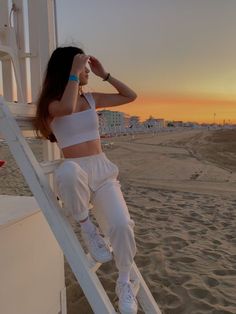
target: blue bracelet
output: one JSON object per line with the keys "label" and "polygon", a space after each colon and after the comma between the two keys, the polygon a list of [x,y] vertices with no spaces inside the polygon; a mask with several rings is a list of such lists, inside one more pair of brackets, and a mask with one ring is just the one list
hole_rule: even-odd
{"label": "blue bracelet", "polygon": [[76,81],[79,85],[80,81],[79,78],[75,75],[70,75],[69,77],[69,81]]}

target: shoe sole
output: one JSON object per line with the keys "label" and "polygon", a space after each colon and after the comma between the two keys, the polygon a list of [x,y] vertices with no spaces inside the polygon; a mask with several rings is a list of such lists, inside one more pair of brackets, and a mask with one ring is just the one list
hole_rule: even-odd
{"label": "shoe sole", "polygon": [[138,310],[134,312],[132,311],[133,312],[129,311],[121,311],[120,308],[118,313],[123,314],[137,314]]}

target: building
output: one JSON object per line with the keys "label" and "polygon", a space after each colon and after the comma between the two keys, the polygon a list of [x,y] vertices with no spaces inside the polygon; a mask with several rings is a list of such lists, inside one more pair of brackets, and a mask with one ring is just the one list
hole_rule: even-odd
{"label": "building", "polygon": [[104,110],[99,110],[101,111],[97,111],[97,113],[99,118],[99,122],[101,134],[108,133],[109,133],[113,130],[123,130],[128,127],[129,123],[129,117],[125,113],[116,111]]}
{"label": "building", "polygon": [[99,122],[99,130],[101,135],[103,135],[107,133],[108,133],[107,130],[108,126],[107,128],[107,121],[105,115],[104,115],[99,111],[97,111]]}
{"label": "building", "polygon": [[159,128],[164,128],[165,126],[165,120],[161,118],[160,119],[156,119],[157,125]]}
{"label": "building", "polygon": [[143,123],[146,128],[163,128],[165,125],[165,120],[163,119],[158,119],[154,118],[151,116],[145,121],[143,122],[145,123]]}
{"label": "building", "polygon": [[168,127],[183,127],[184,125],[183,121],[169,121],[167,124]]}
{"label": "building", "polygon": [[100,110],[99,112],[98,110],[99,120],[100,121],[101,121],[103,125],[104,126],[109,127],[113,127],[124,126],[125,122],[125,118],[124,113],[116,111],[104,110]]}
{"label": "building", "polygon": [[129,119],[129,127],[132,128],[136,128],[140,126],[140,118],[137,116],[130,116]]}

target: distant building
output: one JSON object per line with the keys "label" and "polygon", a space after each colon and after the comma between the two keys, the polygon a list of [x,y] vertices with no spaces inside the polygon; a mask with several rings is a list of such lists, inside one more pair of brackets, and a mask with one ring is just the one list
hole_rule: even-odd
{"label": "distant building", "polygon": [[122,113],[124,114],[124,127],[127,128],[129,127],[130,123],[130,116],[127,114]]}
{"label": "distant building", "polygon": [[123,126],[125,125],[125,114],[121,112],[115,111],[105,110],[101,110],[97,112],[100,118],[103,122],[104,123],[106,123],[106,126],[110,127]]}
{"label": "distant building", "polygon": [[183,121],[169,121],[167,124],[168,127],[183,127],[184,125]]}
{"label": "distant building", "polygon": [[100,134],[102,135],[106,133],[107,133],[107,121],[103,114],[99,111],[97,111],[99,122],[99,126]]}
{"label": "distant building", "polygon": [[156,119],[158,127],[162,128],[165,127],[165,120],[163,119]]}
{"label": "distant building", "polygon": [[130,116],[129,119],[129,127],[132,128],[136,128],[140,126],[140,118],[137,116]]}
{"label": "distant building", "polygon": [[185,127],[195,128],[199,127],[199,124],[195,122],[184,122],[183,125]]}
{"label": "distant building", "polygon": [[104,110],[97,111],[97,112],[99,119],[99,123],[101,135],[102,134],[110,133],[116,131],[121,131],[128,127],[129,121],[129,117],[125,114],[121,112],[115,111],[105,110]]}
{"label": "distant building", "polygon": [[158,119],[151,117],[145,121],[143,122],[145,123],[143,123],[146,128],[163,128],[165,125],[165,120],[163,119]]}

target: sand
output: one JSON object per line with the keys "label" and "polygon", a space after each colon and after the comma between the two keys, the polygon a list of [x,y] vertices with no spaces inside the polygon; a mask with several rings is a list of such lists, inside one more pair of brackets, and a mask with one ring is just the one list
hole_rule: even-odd
{"label": "sand", "polygon": [[[163,314],[221,314],[236,313],[236,159],[236,130],[220,130],[216,131],[198,130],[187,130],[154,134],[136,135],[135,138],[125,136],[107,139],[113,143],[112,148],[105,150],[108,157],[120,167],[119,179],[122,185],[122,189],[132,217],[135,222],[135,233],[138,250],[135,260]],[[1,170],[0,183],[0,194],[7,194],[30,195],[28,188],[22,177],[18,175],[16,180],[15,175],[18,171],[4,143],[0,143],[1,154],[0,158],[8,160],[8,165]],[[88,304],[67,263],[66,264],[66,277],[68,314],[85,314],[93,313]],[[102,265],[98,273],[101,280],[115,306],[117,302],[114,292],[115,282],[118,275],[113,262]],[[31,146],[36,153],[41,160],[41,141],[30,140]],[[79,229],[77,224],[72,221],[73,226],[79,237]],[[139,314],[144,312],[140,309]]]}

